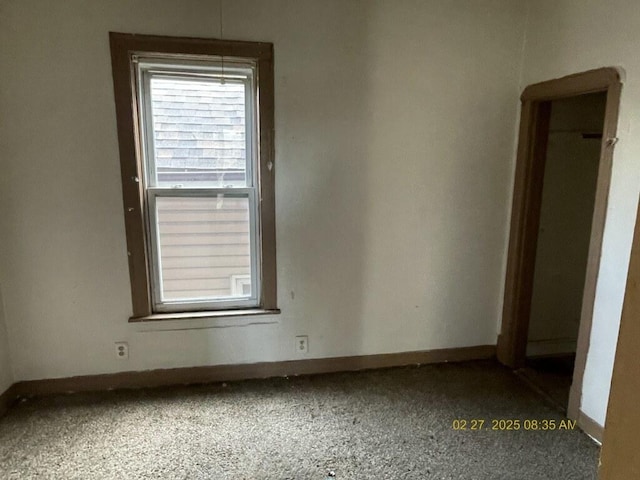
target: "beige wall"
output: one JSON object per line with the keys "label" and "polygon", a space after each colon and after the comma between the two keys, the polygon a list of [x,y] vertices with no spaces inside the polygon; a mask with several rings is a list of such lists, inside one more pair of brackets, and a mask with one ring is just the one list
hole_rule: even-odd
{"label": "beige wall", "polygon": [[[268,41],[275,44],[276,168],[279,316],[247,320],[232,328],[201,328],[221,325],[210,321],[133,325],[126,321],[131,312],[108,38],[108,31],[217,37],[219,5],[214,1],[123,0],[85,1],[5,0],[0,3],[0,162],[0,267],[15,376],[19,380],[155,368],[294,359],[294,335],[309,334],[310,358],[494,344],[500,315],[525,7],[524,2],[508,0],[452,1],[224,1],[224,33],[227,38]],[[117,361],[113,343],[122,339],[130,343],[130,361]]]}
{"label": "beige wall", "polygon": [[585,373],[581,410],[600,424],[604,423],[624,292],[640,183],[640,138],[638,128],[640,97],[640,57],[637,52],[640,39],[640,10],[635,0],[598,1],[594,0],[537,0],[529,2],[529,9],[525,58],[521,86],[540,81],[604,66],[619,66],[626,72],[622,95],[618,135],[620,139],[615,148],[612,176],[594,313],[592,332]]}
{"label": "beige wall", "polygon": [[552,102],[549,138],[546,159],[530,321],[527,351],[529,355],[539,355],[575,352],[579,329],[596,185],[602,140],[583,138],[582,133],[602,133],[606,94],[593,94]]}

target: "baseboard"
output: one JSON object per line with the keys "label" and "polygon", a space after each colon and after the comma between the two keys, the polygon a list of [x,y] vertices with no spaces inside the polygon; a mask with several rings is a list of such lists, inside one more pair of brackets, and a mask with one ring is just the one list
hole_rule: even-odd
{"label": "baseboard", "polygon": [[16,388],[15,384],[9,387],[5,392],[0,395],[0,417],[2,417],[9,409],[13,405],[17,399]]}
{"label": "baseboard", "polygon": [[34,396],[86,391],[100,391],[116,389],[142,388],[239,380],[285,376],[304,375],[383,368],[409,365],[464,361],[486,359],[495,357],[496,347],[492,345],[398,353],[273,362],[166,369],[124,372],[120,373],[27,381],[16,383],[13,387],[14,397]]}
{"label": "baseboard", "polygon": [[586,433],[595,440],[596,440],[601,446],[604,432],[604,427],[597,422],[581,411],[579,411],[577,422],[578,426]]}
{"label": "baseboard", "polygon": [[528,357],[537,356],[562,355],[565,354],[575,354],[577,347],[577,341],[573,339],[553,339],[549,340],[544,340],[527,342],[526,354]]}

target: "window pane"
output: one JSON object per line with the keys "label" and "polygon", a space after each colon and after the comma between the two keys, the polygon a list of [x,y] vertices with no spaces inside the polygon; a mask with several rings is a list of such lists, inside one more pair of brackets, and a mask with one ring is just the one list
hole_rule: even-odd
{"label": "window pane", "polygon": [[228,80],[223,84],[216,80],[205,80],[159,77],[152,77],[150,81],[155,153],[156,187],[194,187],[205,186],[214,187],[247,186],[247,163],[245,110],[245,84],[236,80]]}
{"label": "window pane", "polygon": [[163,301],[182,300],[221,300],[229,297],[238,298],[251,297],[250,201],[247,197],[156,197],[156,204],[159,233],[159,253],[162,272],[161,290]]}

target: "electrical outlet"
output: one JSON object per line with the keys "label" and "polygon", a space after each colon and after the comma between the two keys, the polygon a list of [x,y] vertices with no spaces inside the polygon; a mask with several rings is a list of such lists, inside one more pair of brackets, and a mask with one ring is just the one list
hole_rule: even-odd
{"label": "electrical outlet", "polygon": [[124,342],[117,342],[115,343],[116,353],[116,357],[120,360],[128,360],[129,356],[129,348],[128,343]]}
{"label": "electrical outlet", "polygon": [[305,354],[309,352],[308,340],[308,336],[304,335],[306,336],[296,336],[295,340],[296,342],[295,346],[297,354]]}

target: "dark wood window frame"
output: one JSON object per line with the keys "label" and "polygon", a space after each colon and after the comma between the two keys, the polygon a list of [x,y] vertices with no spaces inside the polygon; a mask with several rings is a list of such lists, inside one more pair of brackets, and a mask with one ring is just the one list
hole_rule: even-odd
{"label": "dark wood window frame", "polygon": [[[121,171],[123,200],[131,289],[133,314],[129,321],[168,320],[223,316],[234,316],[278,313],[276,279],[274,134],[274,96],[273,47],[272,43],[142,35],[110,32],[110,42]],[[258,308],[170,313],[155,313],[152,304],[150,266],[151,257],[148,249],[143,186],[141,181],[143,177],[135,83],[133,56],[141,54],[200,55],[246,59],[255,63],[258,107],[258,186],[260,210],[259,227],[260,231],[261,291]]]}

